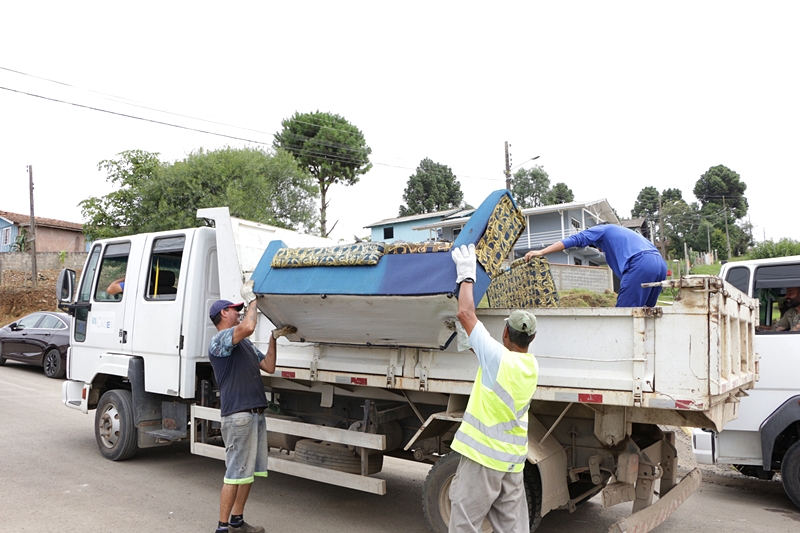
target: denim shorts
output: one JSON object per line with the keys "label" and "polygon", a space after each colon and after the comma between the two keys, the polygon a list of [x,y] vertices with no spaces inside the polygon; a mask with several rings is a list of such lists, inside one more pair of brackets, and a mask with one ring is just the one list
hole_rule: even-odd
{"label": "denim shorts", "polygon": [[267,465],[268,449],[265,416],[261,414],[246,412],[241,412],[221,417],[221,428],[223,440],[225,445],[226,467],[224,483],[229,484],[246,484],[253,483],[254,476],[267,477]]}

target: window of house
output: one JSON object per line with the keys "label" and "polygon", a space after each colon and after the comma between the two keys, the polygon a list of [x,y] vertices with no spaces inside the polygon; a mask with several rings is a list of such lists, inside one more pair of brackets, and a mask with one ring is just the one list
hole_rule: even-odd
{"label": "window of house", "polygon": [[453,229],[453,239],[455,239],[461,232],[462,228],[457,228]]}
{"label": "window of house", "polygon": [[390,239],[394,238],[394,234],[393,227],[385,227],[383,230],[383,238],[386,239]]}
{"label": "window of house", "polygon": [[583,264],[583,262],[581,258],[576,258],[578,257],[574,258],[574,265],[578,266],[582,266]]}
{"label": "window of house", "polygon": [[175,300],[180,276],[180,270],[185,240],[185,236],[179,236],[162,238],[154,240],[153,248],[151,254],[146,296],[147,300]]}
{"label": "window of house", "polygon": [[581,229],[581,222],[575,218],[572,218],[571,216],[571,224],[573,228],[580,231]]}
{"label": "window of house", "polygon": [[11,244],[11,227],[7,227],[2,229],[2,236],[0,237],[2,240],[1,242],[3,246],[5,246]]}

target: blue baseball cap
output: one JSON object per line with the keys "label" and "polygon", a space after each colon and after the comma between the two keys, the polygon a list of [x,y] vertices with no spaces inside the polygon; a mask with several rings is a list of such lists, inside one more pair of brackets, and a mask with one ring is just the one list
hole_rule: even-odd
{"label": "blue baseball cap", "polygon": [[213,321],[214,317],[224,309],[229,308],[234,308],[240,311],[244,306],[244,302],[238,303],[233,303],[227,300],[219,300],[211,305],[209,313],[209,318]]}

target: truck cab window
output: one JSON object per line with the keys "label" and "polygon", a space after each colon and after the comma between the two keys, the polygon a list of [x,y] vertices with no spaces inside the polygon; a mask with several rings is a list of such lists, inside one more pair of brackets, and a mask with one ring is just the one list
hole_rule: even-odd
{"label": "truck cab window", "polygon": [[151,254],[146,296],[147,300],[175,300],[176,298],[185,238],[184,236],[155,239]]}
{"label": "truck cab window", "polygon": [[736,267],[730,269],[726,277],[726,281],[745,294],[749,295],[749,291],[750,269],[746,267]]}
{"label": "truck cab window", "polygon": [[[85,303],[89,302],[97,270],[101,249],[99,245],[93,248],[86,265],[82,284],[78,292],[77,299],[77,303]],[[76,342],[85,342],[88,316],[88,307],[82,306],[75,309],[75,330],[74,337]]]}
{"label": "truck cab window", "polygon": [[97,284],[94,297],[95,301],[118,301],[122,299],[124,292],[124,285],[130,247],[130,243],[117,243],[107,245],[99,271]]}
{"label": "truck cab window", "polygon": [[781,318],[782,312],[780,305],[783,301],[785,293],[787,287],[795,287],[800,286],[800,264],[788,264],[784,265],[771,265],[758,267],[755,272],[755,295],[760,301],[760,326],[772,326]]}

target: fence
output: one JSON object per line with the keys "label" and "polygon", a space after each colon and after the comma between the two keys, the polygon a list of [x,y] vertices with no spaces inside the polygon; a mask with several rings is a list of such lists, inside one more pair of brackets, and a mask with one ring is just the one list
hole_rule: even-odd
{"label": "fence", "polygon": [[551,270],[557,290],[561,291],[580,288],[602,293],[607,290],[613,291],[613,274],[609,268],[603,267],[584,266],[550,263]]}
{"label": "fence", "polygon": [[[64,253],[54,252],[38,252],[36,255],[37,271],[50,270],[59,270],[63,268],[69,268],[75,270],[81,270],[87,257],[87,252],[68,252]],[[0,282],[2,282],[3,276],[3,272],[7,270],[13,270],[30,272],[31,268],[31,254],[20,252],[10,252],[6,253],[0,253]]]}

